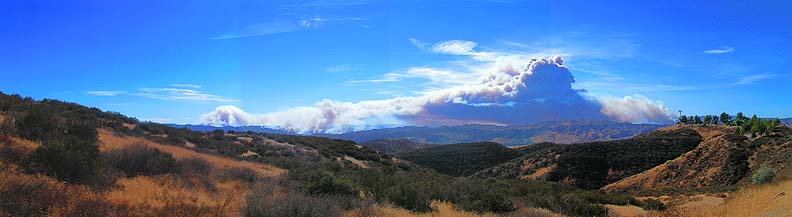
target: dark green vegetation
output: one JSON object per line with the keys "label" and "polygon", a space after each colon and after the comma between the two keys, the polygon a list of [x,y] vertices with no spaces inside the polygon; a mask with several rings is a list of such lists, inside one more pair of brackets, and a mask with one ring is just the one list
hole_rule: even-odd
{"label": "dark green vegetation", "polygon": [[[456,177],[421,168],[346,140],[264,133],[222,131],[200,132],[143,122],[117,114],[54,100],[35,100],[14,95],[0,94],[0,140],[4,146],[0,152],[1,162],[16,164],[27,176],[8,174],[0,167],[0,176],[5,182],[14,179],[14,183],[37,183],[36,174],[44,174],[67,182],[82,192],[74,195],[94,195],[91,200],[77,201],[80,207],[73,210],[89,210],[99,216],[126,209],[110,205],[95,193],[111,187],[120,176],[157,175],[185,177],[188,185],[203,189],[215,189],[208,177],[239,180],[254,185],[275,184],[275,190],[259,188],[260,195],[251,195],[243,212],[249,215],[279,216],[283,213],[329,213],[385,202],[416,211],[428,211],[432,200],[448,201],[467,211],[500,213],[515,210],[518,204],[545,208],[561,213],[584,216],[605,215],[607,210],[599,204],[639,204],[636,200],[624,196],[606,195],[593,191],[586,191],[552,182],[507,180],[488,178]],[[269,180],[257,177],[254,172],[241,169],[219,169],[200,159],[176,160],[169,154],[147,148],[135,146],[102,154],[98,151],[97,128],[103,128],[120,135],[146,138],[174,146],[196,145],[192,149],[199,152],[241,160],[271,164],[289,170],[288,174]],[[22,204],[18,206],[0,206],[0,214],[41,213],[57,204],[76,204],[47,198],[15,200],[29,193],[36,197],[64,192],[64,184],[35,184],[45,187],[37,190],[20,185],[0,189],[0,202]],[[41,143],[33,153],[26,155],[4,145],[10,142],[10,137],[20,137]],[[149,211],[147,215],[159,216],[171,213],[201,213],[201,208],[173,203],[160,210]],[[520,154],[498,145],[499,149],[505,153]],[[496,146],[491,143],[482,143],[485,151]],[[49,201],[34,204],[30,201]],[[16,209],[21,207],[34,207],[31,209]],[[261,207],[273,207],[265,211]]]}
{"label": "dark green vegetation", "polygon": [[364,142],[389,138],[394,139],[403,138],[422,143],[445,144],[465,143],[487,141],[500,143],[508,146],[530,144],[544,142],[565,143],[563,144],[604,140],[620,139],[627,138],[654,130],[663,127],[662,125],[621,123],[608,121],[599,121],[579,120],[573,121],[545,122],[524,126],[467,125],[457,126],[427,127],[403,127],[360,131],[337,135],[333,134],[323,135],[329,137],[345,139],[360,142]]}
{"label": "dark green vegetation", "polygon": [[530,145],[523,146],[518,148],[513,149],[520,152],[521,152],[526,155],[530,154],[557,146],[558,146],[558,144],[547,142],[541,142],[543,143],[538,143]]}
{"label": "dark green vegetation", "polygon": [[596,189],[629,176],[646,170],[675,158],[695,148],[702,140],[701,136],[693,130],[687,129],[669,131],[658,131],[638,136],[630,139],[593,142],[570,145],[545,145],[550,147],[500,165],[482,171],[474,175],[480,177],[517,178],[535,173],[546,168],[546,173],[538,175],[534,178],[558,182],[586,189]]}
{"label": "dark green vegetation", "polygon": [[467,176],[479,171],[508,161],[518,157],[522,156],[522,153],[511,149],[497,143],[489,142],[481,142],[477,143],[469,143],[434,146],[396,155],[400,158],[407,160],[424,167],[431,168],[439,172],[454,176]]}
{"label": "dark green vegetation", "polygon": [[386,154],[395,154],[405,152],[427,147],[432,146],[432,144],[422,143],[417,142],[407,139],[380,139],[378,140],[371,141],[360,143],[360,144]]}
{"label": "dark green vegetation", "polygon": [[697,115],[693,116],[680,116],[679,123],[684,124],[698,124],[705,126],[709,124],[716,125],[720,122],[721,124],[725,124],[729,126],[738,126],[737,134],[741,135],[746,134],[751,134],[753,138],[757,135],[763,135],[769,133],[777,126],[784,124],[780,119],[761,119],[754,115],[750,118],[745,117],[742,112],[738,112],[733,118],[728,114],[724,112],[718,116],[712,115],[706,115],[702,118]]}

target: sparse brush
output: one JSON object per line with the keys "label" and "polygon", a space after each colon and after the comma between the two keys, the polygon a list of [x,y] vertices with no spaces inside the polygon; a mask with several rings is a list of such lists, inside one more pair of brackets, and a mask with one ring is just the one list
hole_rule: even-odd
{"label": "sparse brush", "polygon": [[296,191],[271,185],[258,185],[254,192],[249,195],[247,199],[247,203],[243,210],[245,216],[252,217],[302,217],[306,216],[317,217],[336,217],[342,215],[342,210],[339,202],[331,197],[323,196],[313,196],[305,195]]}
{"label": "sparse brush", "polygon": [[108,165],[125,173],[128,177],[132,177],[140,175],[154,175],[178,172],[180,169],[176,161],[171,154],[154,149],[141,144],[135,144],[122,149],[114,150],[104,154],[104,158]]}

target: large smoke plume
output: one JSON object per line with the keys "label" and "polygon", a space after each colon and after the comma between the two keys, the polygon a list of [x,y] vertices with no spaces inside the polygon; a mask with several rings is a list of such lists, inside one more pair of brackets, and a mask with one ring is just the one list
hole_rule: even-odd
{"label": "large smoke plume", "polygon": [[550,58],[531,58],[524,67],[515,67],[509,64],[498,65],[482,75],[480,81],[455,86],[439,90],[429,91],[417,96],[357,102],[340,102],[325,99],[312,106],[298,107],[283,111],[264,114],[250,114],[234,106],[220,106],[213,112],[203,115],[202,120],[204,124],[237,126],[248,125],[261,125],[301,133],[339,133],[377,128],[410,125],[446,125],[474,123],[515,125],[557,120],[585,119],[664,123],[670,121],[667,110],[662,103],[652,101],[642,96],[630,96],[622,98],[600,97],[570,87],[576,81],[560,56]]}

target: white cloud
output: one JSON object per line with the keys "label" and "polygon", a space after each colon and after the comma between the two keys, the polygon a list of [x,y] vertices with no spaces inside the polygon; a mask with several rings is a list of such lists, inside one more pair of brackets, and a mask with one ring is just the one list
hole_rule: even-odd
{"label": "white cloud", "polygon": [[97,96],[115,96],[126,93],[123,91],[114,91],[102,90],[98,90],[96,91],[86,91],[86,94]]}
{"label": "white cloud", "polygon": [[729,53],[735,51],[735,50],[733,47],[723,46],[722,47],[715,49],[708,50],[704,51],[704,53],[711,54],[722,54]]}
{"label": "white cloud", "polygon": [[420,41],[420,40],[413,38],[408,38],[413,45],[418,48],[423,50],[424,48],[425,50],[428,45],[428,43]]}
{"label": "white cloud", "polygon": [[653,102],[645,96],[637,95],[627,96],[622,98],[608,97],[596,97],[602,106],[601,112],[606,115],[622,122],[645,123],[666,123],[671,121],[668,110],[662,102],[657,101]]}
{"label": "white cloud", "polygon": [[[325,18],[323,17],[311,17],[313,18],[279,20],[275,20],[267,22],[259,23],[248,26],[238,31],[225,34],[209,38],[209,39],[216,40],[235,39],[268,35],[285,33],[317,29],[325,24],[334,23],[358,23],[367,20],[366,18],[354,17]],[[362,27],[368,28],[368,25],[362,24]]]}
{"label": "white cloud", "polygon": [[734,82],[733,85],[745,85],[749,84],[763,80],[769,79],[775,77],[775,75],[773,74],[755,74],[757,75],[752,75],[744,77],[741,78]]}
{"label": "white cloud", "polygon": [[172,87],[158,88],[143,88],[139,89],[139,92],[132,94],[134,95],[163,100],[183,101],[194,102],[218,102],[223,103],[236,102],[237,100],[232,99],[216,95],[205,93],[199,90],[200,85],[184,84],[173,84]]}
{"label": "white cloud", "polygon": [[439,53],[457,55],[467,55],[472,57],[477,60],[492,60],[495,58],[495,54],[490,52],[485,52],[475,51],[474,49],[477,45],[477,43],[472,41],[456,40],[451,40],[449,41],[439,42],[434,45],[431,50],[434,52]]}
{"label": "white cloud", "polygon": [[201,85],[191,84],[173,84],[170,86],[177,87],[188,88],[197,89],[201,89],[202,87]]}
{"label": "white cloud", "polygon": [[342,102],[326,99],[311,106],[296,107],[282,111],[263,114],[251,114],[232,106],[221,106],[214,111],[202,116],[202,123],[217,125],[262,125],[302,133],[338,133],[385,127],[409,125],[440,125],[474,123],[503,124],[525,124],[545,121],[579,119],[605,119],[635,122],[670,122],[668,111],[662,103],[652,101],[640,96],[630,96],[622,98],[601,97],[570,87],[575,81],[562,57],[539,58],[520,55],[491,53],[491,58],[477,58],[475,44],[462,41],[450,41],[436,44],[432,50],[438,52],[469,56],[480,64],[467,67],[469,72],[459,72],[447,69],[420,67],[410,68],[402,73],[387,73],[380,79],[360,82],[386,82],[409,78],[418,78],[445,85],[444,87],[425,90],[414,96],[356,102]]}

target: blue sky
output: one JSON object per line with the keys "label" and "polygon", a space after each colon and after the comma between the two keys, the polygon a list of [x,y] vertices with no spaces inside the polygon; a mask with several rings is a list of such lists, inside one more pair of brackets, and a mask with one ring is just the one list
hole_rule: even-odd
{"label": "blue sky", "polygon": [[[787,87],[792,80],[789,70],[792,53],[792,18],[789,14],[790,3],[783,1],[756,3],[740,1],[664,1],[656,3],[575,1],[156,1],[11,1],[0,2],[0,70],[0,91],[41,98],[55,98],[119,112],[145,120],[174,123],[206,123],[204,116],[222,106],[258,120],[239,124],[278,123],[274,118],[302,116],[292,111],[317,109],[326,98],[331,108],[354,109],[363,102],[425,96],[430,92],[468,85],[467,81],[505,64],[526,65],[524,57],[563,57],[563,64],[574,77],[573,90],[583,89],[598,98],[639,98],[672,114],[681,109],[690,114],[698,114],[742,111],[768,117],[792,117],[792,101]],[[345,125],[364,125],[360,129],[381,126],[424,124],[439,117],[437,113],[400,111],[395,113],[350,116],[340,111],[337,116],[353,117]],[[502,118],[462,119],[452,117],[459,112],[421,106],[423,110],[442,111],[443,123],[503,123]],[[478,107],[506,101],[493,98],[493,102],[463,102],[468,106]],[[637,118],[639,122],[653,119]]]}

